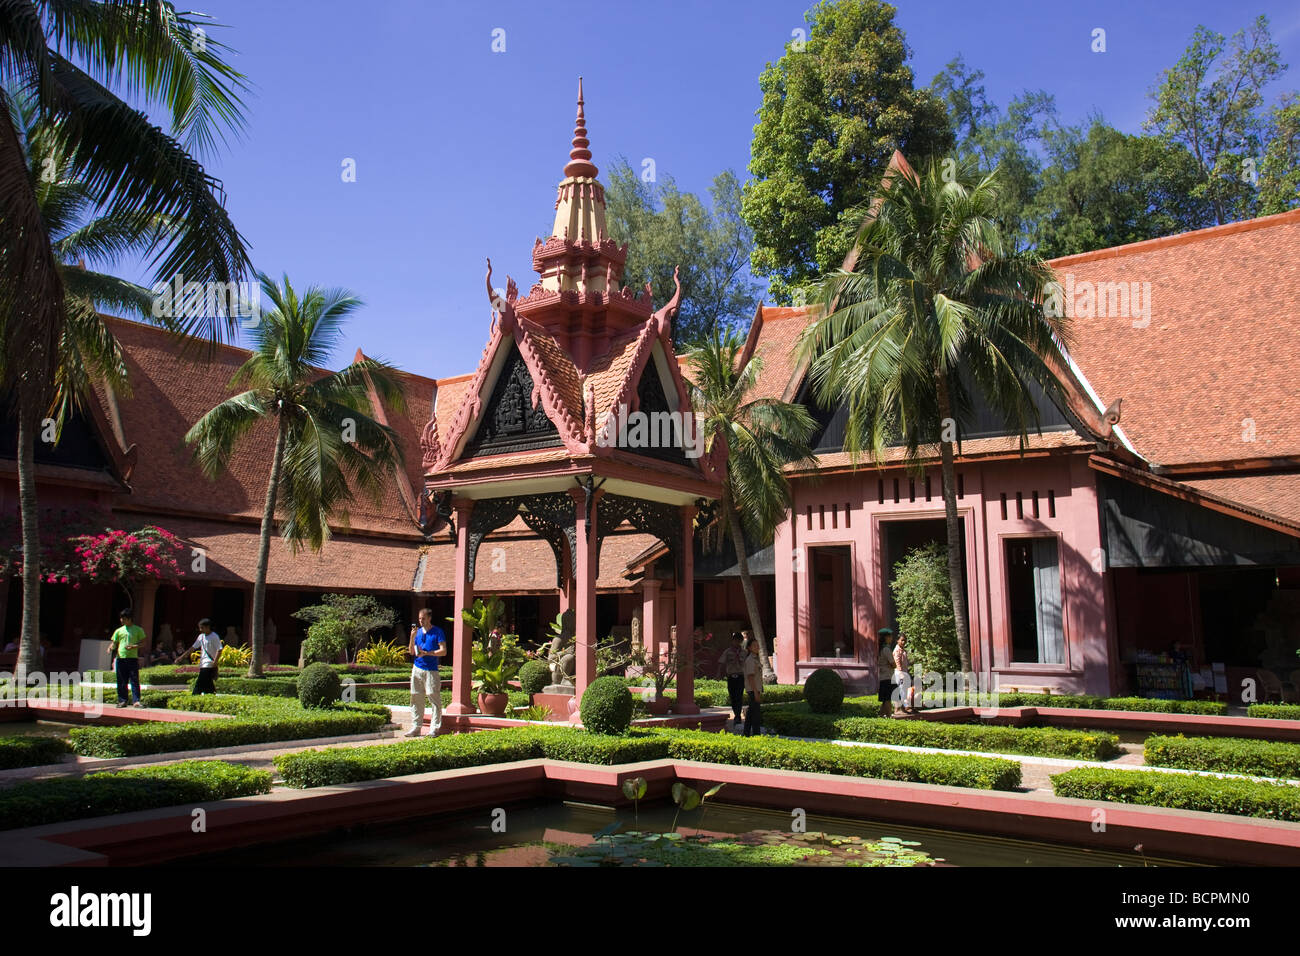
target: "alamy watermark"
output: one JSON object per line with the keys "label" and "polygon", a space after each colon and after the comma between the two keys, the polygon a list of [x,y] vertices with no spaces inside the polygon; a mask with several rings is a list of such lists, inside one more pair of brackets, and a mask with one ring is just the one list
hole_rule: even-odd
{"label": "alamy watermark", "polygon": [[[911,674],[904,672],[902,681],[896,682],[891,698],[895,708],[912,705],[923,708],[980,707],[988,717],[997,716],[999,692],[997,675],[988,673],[923,671],[917,667]],[[913,698],[909,703],[909,691],[914,691]]]}
{"label": "alamy watermark", "polygon": [[1152,322],[1151,282],[1094,282],[1086,280],[1077,282],[1072,273],[1065,273],[1064,283],[1053,281],[1044,286],[1043,303],[1044,314],[1050,317],[1093,318],[1130,318],[1134,328],[1146,328]]}
{"label": "alamy watermark", "polygon": [[210,316],[226,316],[243,320],[243,325],[250,328],[256,326],[260,303],[260,286],[246,282],[186,282],[182,274],[176,274],[170,283],[160,282],[153,286],[152,314],[154,318],[190,318]]}
{"label": "alamy watermark", "polygon": [[92,718],[103,714],[102,688],[87,683],[84,675],[79,672],[63,672],[23,671],[16,672],[0,671],[0,707],[21,707],[37,701],[61,701],[79,705],[79,710]]}
{"label": "alamy watermark", "polygon": [[620,404],[616,411],[607,411],[603,417],[595,439],[599,446],[635,449],[660,448],[681,448],[686,457],[692,459],[698,458],[703,454],[705,437],[699,421],[692,412],[668,411],[645,412],[639,410],[630,412],[628,404]]}

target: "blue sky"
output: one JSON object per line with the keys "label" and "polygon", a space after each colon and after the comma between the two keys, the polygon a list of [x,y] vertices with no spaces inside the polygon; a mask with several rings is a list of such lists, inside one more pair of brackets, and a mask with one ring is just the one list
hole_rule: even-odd
{"label": "blue sky", "polygon": [[[251,243],[255,266],[273,274],[287,272],[294,283],[349,287],[365,300],[336,359],[344,364],[358,346],[411,371],[439,378],[475,369],[491,316],[483,285],[484,256],[492,256],[498,286],[510,272],[525,293],[532,282],[531,247],[550,228],[555,190],[572,136],[577,75],[584,74],[588,124],[595,161],[603,169],[619,153],[638,167],[645,157],[685,189],[704,193],[714,174],[729,167],[745,178],[761,71],[804,22],[805,1],[551,3],[372,1],[207,0],[200,8],[228,26],[218,36],[240,53],[233,61],[251,80],[248,133],[206,164],[226,186],[233,220]],[[1026,87],[1054,93],[1062,122],[1079,122],[1095,109],[1125,131],[1139,131],[1157,75],[1176,60],[1198,22],[1230,35],[1264,12],[1290,70],[1277,89],[1300,89],[1300,5],[1270,0],[1244,5],[1211,0],[1106,3],[905,1],[897,4],[918,84],[926,84],[956,53],[986,73],[986,91],[999,106]],[[1106,29],[1107,52],[1090,52],[1092,30]],[[356,160],[356,182],[343,182],[343,160]],[[504,30],[505,52],[492,52],[493,30]]]}

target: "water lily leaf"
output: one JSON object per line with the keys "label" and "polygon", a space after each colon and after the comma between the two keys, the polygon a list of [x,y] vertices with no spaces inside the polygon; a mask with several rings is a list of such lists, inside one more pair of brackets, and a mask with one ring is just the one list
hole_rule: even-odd
{"label": "water lily leaf", "polygon": [[634,777],[623,781],[622,786],[622,792],[630,800],[638,800],[643,799],[647,791],[647,781],[642,777]]}
{"label": "water lily leaf", "polygon": [[716,795],[721,790],[726,786],[725,782],[716,785],[706,792],[703,799],[708,799]]}
{"label": "water lily leaf", "polygon": [[614,822],[593,835],[593,839],[598,840],[616,833],[623,825],[619,820]]}
{"label": "water lily leaf", "polygon": [[677,781],[672,788],[672,796],[676,804],[683,810],[692,810],[700,805],[700,796],[697,791]]}

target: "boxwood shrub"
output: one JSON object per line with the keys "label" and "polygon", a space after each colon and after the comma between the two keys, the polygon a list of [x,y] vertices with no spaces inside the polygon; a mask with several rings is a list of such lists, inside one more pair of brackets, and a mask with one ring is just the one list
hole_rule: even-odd
{"label": "boxwood shrub", "polygon": [[627,732],[632,718],[632,696],[626,685],[620,679],[613,677],[601,677],[592,682],[583,693],[580,703],[580,714],[583,726],[593,734],[621,735]]}
{"label": "boxwood shrub", "polygon": [[[1227,714],[1227,704],[1215,701],[1197,700],[1173,700],[1126,697],[1109,698],[1087,695],[1022,693],[1018,692],[1000,692],[997,697],[997,705],[1001,707],[1048,707],[1205,715],[1222,716]],[[988,706],[992,704],[991,695],[971,693],[967,706]],[[930,691],[922,695],[926,702],[940,701],[943,696]]]}
{"label": "boxwood shrub", "polygon": [[1135,770],[1117,770],[1098,768],[1078,768],[1052,776],[1054,792],[1060,797],[1142,805],[1293,821],[1300,821],[1300,787],[1284,784]]}
{"label": "boxwood shrub", "polygon": [[154,722],[113,727],[77,727],[69,733],[74,752],[85,756],[112,757],[131,756],[376,732],[389,723],[388,711],[383,706],[364,704],[342,704],[330,709],[304,709],[297,702],[272,698],[178,695],[169,702],[170,708],[232,715],[231,719],[177,722]]}
{"label": "boxwood shrub", "polygon": [[91,774],[84,777],[23,782],[0,791],[0,830],[172,806],[192,804],[270,792],[272,780],[270,773],[220,761],[200,761],[196,760],[158,767],[145,767]]}
{"label": "boxwood shrub", "polygon": [[991,789],[1009,790],[1020,785],[1020,768],[1017,762],[990,758],[918,754],[763,738],[745,738],[699,731],[661,730],[635,732],[625,737],[603,736],[579,729],[527,727],[482,733],[427,738],[388,745],[304,751],[275,757],[275,765],[287,786],[314,787],[463,767],[541,758],[612,765],[671,757],[677,759]]}
{"label": "boxwood shrub", "polygon": [[1252,718],[1300,720],[1300,705],[1260,704],[1250,704],[1247,709],[1247,715]]}
{"label": "boxwood shrub", "polygon": [[804,684],[804,699],[812,711],[819,714],[837,714],[844,699],[844,683],[840,675],[828,668],[818,668],[809,675]]}
{"label": "boxwood shrub", "polygon": [[518,678],[521,691],[529,695],[543,692],[545,687],[550,685],[552,677],[550,666],[539,660],[529,660],[523,664],[518,673]]}
{"label": "boxwood shrub", "polygon": [[305,708],[327,708],[341,700],[341,680],[337,671],[322,663],[314,663],[305,668],[298,679],[297,688],[299,702]]}
{"label": "boxwood shrub", "polygon": [[[697,706],[711,706],[726,707],[730,705],[730,701],[726,681],[697,679],[694,684],[694,695]],[[789,685],[776,684],[763,686],[763,705],[800,701],[804,700],[804,685]]]}
{"label": "boxwood shrub", "polygon": [[1152,735],[1145,740],[1144,758],[1146,765],[1293,779],[1300,779],[1300,744],[1233,738],[1216,738]]}
{"label": "boxwood shrub", "polygon": [[875,717],[836,717],[788,712],[781,707],[763,711],[764,726],[785,735],[945,749],[1060,757],[1089,760],[1108,760],[1121,753],[1118,736],[1109,733],[1053,728],[1024,728],[899,720]]}
{"label": "boxwood shrub", "polygon": [[0,738],[0,770],[56,763],[73,749],[63,737],[13,736]]}

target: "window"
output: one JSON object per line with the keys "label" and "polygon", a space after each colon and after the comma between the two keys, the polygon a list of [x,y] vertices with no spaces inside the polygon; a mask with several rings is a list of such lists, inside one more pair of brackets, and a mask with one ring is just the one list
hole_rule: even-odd
{"label": "window", "polygon": [[1005,543],[1012,662],[1064,664],[1064,643],[1058,545],[1056,537],[1012,538]]}

